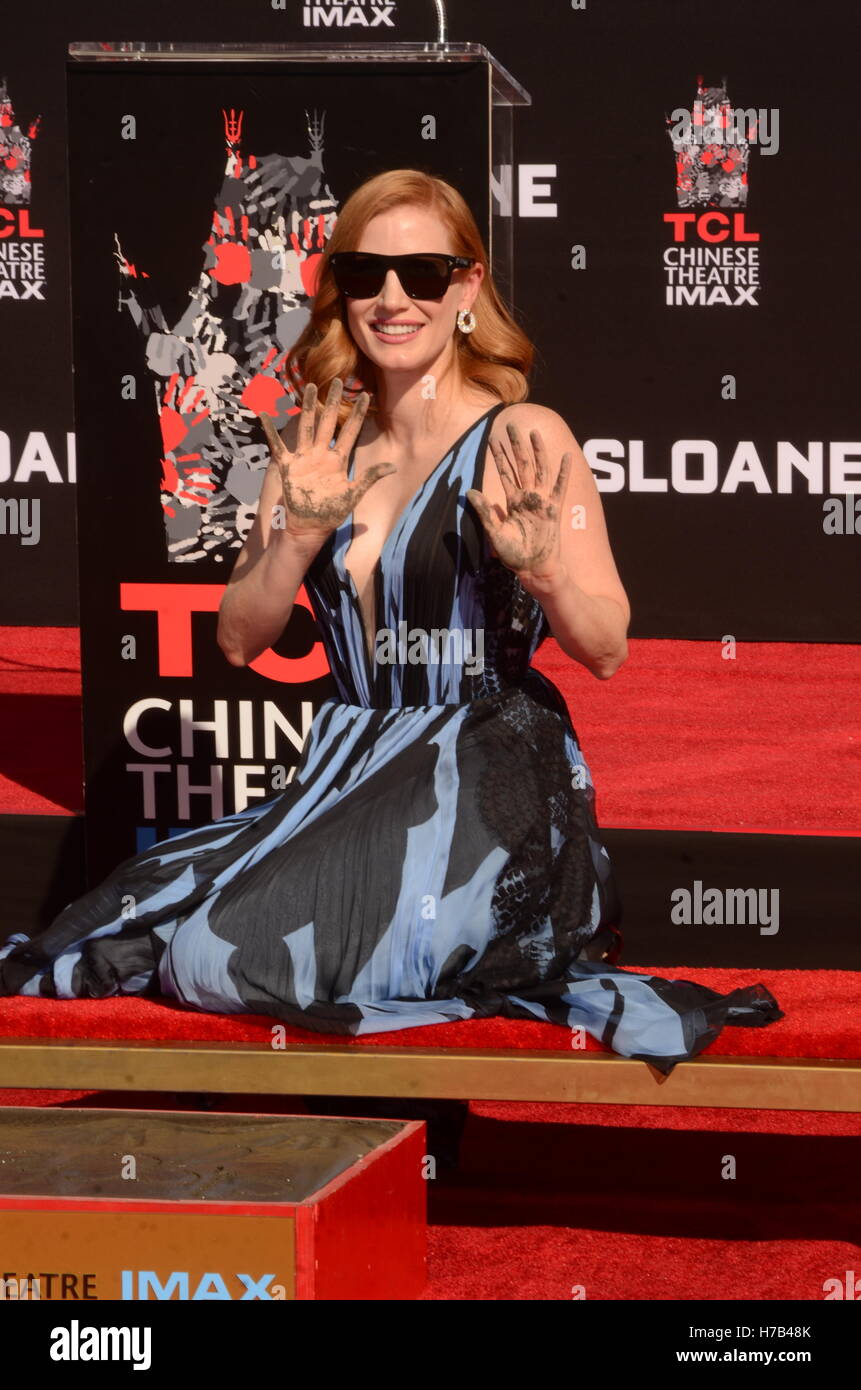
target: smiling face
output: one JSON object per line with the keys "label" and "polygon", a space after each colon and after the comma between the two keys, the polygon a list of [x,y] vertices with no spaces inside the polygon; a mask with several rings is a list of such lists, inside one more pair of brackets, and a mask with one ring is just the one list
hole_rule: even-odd
{"label": "smiling face", "polygon": [[[345,298],[348,326],[357,345],[378,369],[422,374],[439,371],[454,347],[453,338],[459,309],[469,309],[477,296],[483,273],[481,264],[468,269],[455,269],[448,290],[441,300],[411,299],[404,290],[394,269],[389,269],[379,294],[367,299]],[[358,244],[350,250],[389,255],[420,253],[459,254],[443,221],[433,210],[403,204],[377,215],[367,224]]]}

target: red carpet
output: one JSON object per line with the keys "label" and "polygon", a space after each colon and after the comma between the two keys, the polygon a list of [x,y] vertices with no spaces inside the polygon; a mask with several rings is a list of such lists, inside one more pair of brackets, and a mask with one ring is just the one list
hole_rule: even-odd
{"label": "red carpet", "polygon": [[[537,664],[564,693],[598,790],[598,817],[608,827],[841,834],[861,834],[861,725],[857,695],[861,679],[861,646],[834,644],[739,643],[735,661],[722,660],[719,642],[633,640],[628,662],[609,682],[598,682],[549,640],[541,647]],[[79,647],[77,629],[0,627],[0,707],[6,739],[0,767],[0,813],[66,814],[82,810],[81,774]],[[799,790],[798,766],[815,771]]]}
{"label": "red carpet", "polygon": [[[757,1110],[550,1104],[506,1104],[472,1101],[458,1168],[441,1172],[429,1189],[429,1280],[423,1301],[569,1301],[582,1293],[588,1300],[775,1299],[821,1300],[825,1281],[861,1267],[861,1215],[857,1192],[861,1115]],[[861,974],[852,972],[755,972],[774,992],[788,1016],[764,1029],[725,1029],[708,1053],[859,1057]],[[144,999],[56,1002],[16,998],[3,1001],[0,1032],[9,1035],[264,1041],[270,1037],[271,1019],[196,1014]],[[558,1049],[568,1035],[561,1027],[524,1021],[476,1020],[351,1040],[354,1046],[522,1047]],[[194,1109],[194,1096],[8,1090],[0,1093],[0,1104],[53,1104]],[[213,1096],[214,1109],[238,1112],[304,1113],[301,1097]],[[751,972],[690,971],[703,982],[726,992]],[[737,1161],[737,1178],[731,1185],[720,1178],[728,1153]],[[289,1029],[290,1041],[323,1040],[322,1036]],[[678,979],[688,972],[662,968],[661,973]]]}
{"label": "red carpet", "polygon": [[[727,1027],[704,1055],[861,1058],[861,972],[827,971],[781,971],[654,967],[654,973],[670,979],[691,978],[721,993],[761,980],[775,996],[786,1017],[762,1028]],[[255,1015],[230,1016],[196,1012],[166,1003],[136,997],[62,1001],[15,997],[3,999],[0,1011],[0,1037],[39,1037],[268,1042],[275,1019]],[[403,1047],[564,1050],[569,1043],[569,1031],[554,1024],[497,1018],[460,1021],[352,1038],[286,1027],[287,1042],[296,1043],[320,1042],[361,1047]],[[587,1036],[587,1051],[606,1051],[597,1041]]]}
{"label": "red carpet", "polygon": [[[550,641],[542,645],[536,663],[564,694],[597,788],[597,810],[600,824],[636,828],[819,834],[861,834],[861,719],[857,694],[861,683],[861,647],[837,644],[739,643],[735,660],[722,660],[719,642],[632,640],[628,661],[609,682],[598,682]],[[799,796],[799,767],[810,769]]]}
{"label": "red carpet", "polygon": [[[426,1301],[535,1300],[823,1299],[823,1282],[861,1269],[861,1216],[857,1192],[861,1115],[834,1113],[472,1102],[459,1165],[429,1185],[430,1277]],[[609,683],[598,682],[547,642],[538,663],[564,693],[597,786],[599,821],[606,826],[858,835],[861,825],[861,742],[857,706],[861,648],[837,645],[740,643],[735,662],[721,661],[719,643],[633,640],[629,662]],[[0,769],[0,812],[64,815],[82,810],[77,629],[0,628],[0,711],[6,736]],[[839,971],[772,971],[659,967],[654,972],[668,978],[692,978],[722,993],[759,979],[774,993],[787,1017],[763,1029],[727,1028],[706,1054],[861,1058],[861,973]],[[57,1002],[17,998],[1,1001],[0,1037],[69,1037],[266,1042],[273,1019],[202,1014],[144,999]],[[384,1047],[564,1049],[567,1030],[545,1024],[491,1018],[351,1039],[287,1029],[288,1040]],[[195,1108],[194,1096],[0,1090],[0,1103]],[[301,1097],[212,1097],[218,1110],[303,1112]],[[730,1183],[720,1176],[728,1154],[737,1160],[737,1177]]]}
{"label": "red carpet", "polygon": [[[861,1219],[857,1191],[861,1116],[848,1114],[582,1105],[524,1105],[472,1102],[457,1170],[441,1172],[429,1187],[429,1278],[424,1301],[571,1301],[581,1289],[587,1300],[774,1299],[821,1300],[824,1281],[861,1268]],[[0,1090],[0,1104],[57,1104],[138,1108],[197,1109],[194,1096]],[[217,1111],[305,1113],[299,1097],[228,1096],[211,1098]],[[720,1171],[729,1153],[736,1159],[736,1179],[723,1181]]]}
{"label": "red carpet", "polygon": [[78,628],[33,627],[0,627],[0,716],[4,735],[0,760],[0,814],[66,815],[83,809],[83,762],[81,716],[80,644]]}

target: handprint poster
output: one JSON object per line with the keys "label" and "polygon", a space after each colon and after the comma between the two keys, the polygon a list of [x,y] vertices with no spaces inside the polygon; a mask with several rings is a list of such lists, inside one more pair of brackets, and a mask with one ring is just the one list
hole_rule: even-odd
{"label": "handprint poster", "polygon": [[242,140],[245,111],[223,111],[225,166],[215,197],[209,234],[203,244],[200,274],[180,315],[168,323],[161,302],[147,304],[138,288],[146,271],[127,259],[117,238],[117,268],[129,289],[119,297],[143,336],[147,368],[152,378],[163,444],[161,494],[168,560],[189,565],[207,558],[229,560],[244,540],[254,515],[265,459],[253,434],[257,415],[294,409],[297,395],[281,372],[287,349],[306,325],[318,262],[337,218],[337,203],[326,181],[324,165],[325,113],[305,113],[307,145],[303,153],[244,154]]}
{"label": "handprint poster", "polygon": [[[725,83],[708,87],[699,77],[690,117],[685,110],[682,122],[667,122],[676,164],[676,199],[678,208],[745,208],[748,196],[748,173],[751,145],[742,128],[736,129],[733,117],[734,112]],[[752,112],[751,135],[756,137],[757,121]]]}
{"label": "handprint poster", "polygon": [[[88,877],[94,883],[126,856],[183,829],[244,810],[253,798],[271,798],[290,781],[315,709],[330,691],[328,668],[303,591],[280,640],[248,668],[231,667],[216,644],[216,609],[253,518],[269,455],[259,416],[268,413],[280,429],[296,409],[300,384],[287,379],[284,359],[308,320],[318,265],[344,200],[361,180],[388,167],[419,166],[458,185],[487,235],[490,214],[488,70],[483,63],[256,64],[207,62],[76,62],[69,65],[71,246],[76,431],[78,440],[78,525]],[[428,114],[437,114],[434,140],[426,140]]]}

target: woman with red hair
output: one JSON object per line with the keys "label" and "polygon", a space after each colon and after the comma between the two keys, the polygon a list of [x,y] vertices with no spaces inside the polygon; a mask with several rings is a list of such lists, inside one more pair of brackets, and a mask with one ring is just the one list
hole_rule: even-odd
{"label": "woman with red hair", "polygon": [[[527,400],[533,349],[495,290],[481,237],[465,201],[452,186],[419,170],[394,170],[366,181],[347,201],[323,256],[311,318],[287,360],[303,404],[280,432],[263,417],[271,454],[255,521],[233,570],[219,613],[219,643],[230,662],[244,666],[280,637],[302,583],[313,605],[337,691],[317,712],[293,781],[269,801],[173,837],[128,860],[33,941],[7,947],[0,963],[0,992],[75,994],[160,991],[202,1010],[261,1013],[318,1032],[357,1034],[491,1015],[547,1020],[586,1031],[620,1054],[648,1060],[665,1072],[705,1048],[726,1024],[762,1025],[782,1015],[761,984],[720,996],[709,988],[620,969],[619,902],[595,817],[593,782],[562,697],[530,661],[547,634],[599,679],[610,678],[626,658],[630,607],[611,553],[599,493],[578,442],[557,412]],[[136,904],[133,921],[120,912],[129,894]]]}

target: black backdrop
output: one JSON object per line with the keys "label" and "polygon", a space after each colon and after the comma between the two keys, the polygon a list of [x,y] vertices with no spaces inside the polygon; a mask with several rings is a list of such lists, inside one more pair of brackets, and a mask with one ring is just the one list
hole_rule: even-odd
{"label": "black backdrop", "polygon": [[[823,530],[823,501],[837,492],[828,482],[812,494],[798,474],[790,493],[776,493],[776,448],[782,440],[799,448],[859,441],[854,342],[861,293],[856,270],[859,185],[852,169],[859,119],[853,84],[843,59],[857,40],[858,16],[838,0],[809,5],[798,0],[728,0],[719,9],[685,0],[606,0],[577,10],[565,2],[525,7],[512,0],[464,0],[449,5],[449,37],[484,42],[533,94],[533,106],[516,114],[516,163],[537,182],[548,181],[555,217],[514,205],[517,311],[540,349],[533,396],[563,413],[594,464],[600,441],[642,441],[646,475],[668,478],[672,444],[687,439],[712,441],[717,448],[719,488],[739,441],[752,441],[772,491],[693,494],[620,490],[603,496],[620,569],[633,599],[633,636],[858,641],[857,535],[829,535]],[[389,25],[305,28],[302,1],[243,8],[241,25],[227,0],[169,5],[157,0],[139,13],[87,0],[59,9],[20,11],[0,42],[0,66],[19,122],[42,115],[32,154],[31,224],[44,231],[46,282],[41,300],[0,297],[3,332],[2,496],[42,500],[39,545],[0,534],[0,622],[75,624],[74,502],[67,457],[73,425],[68,300],[65,97],[65,44],[83,38],[397,41],[435,36],[433,5],[405,0],[388,7]],[[675,210],[673,157],[664,117],[693,98],[698,74],[713,84],[725,77],[732,105],[778,110],[781,141],[776,155],[751,150],[747,226],[760,233],[761,287],[758,306],[666,307],[661,259],[669,237],[663,214]],[[188,187],[206,199],[206,173],[175,134],[165,145],[166,165],[185,163]],[[153,189],[142,191],[141,217],[165,228],[173,212]],[[177,286],[195,245],[176,241]],[[737,400],[722,400],[721,379],[729,372],[736,378]],[[570,269],[570,247],[586,247],[587,269]],[[349,191],[350,159],[344,159],[337,197]],[[22,461],[36,452],[37,471],[22,475]],[[533,166],[555,168],[544,180]]]}

